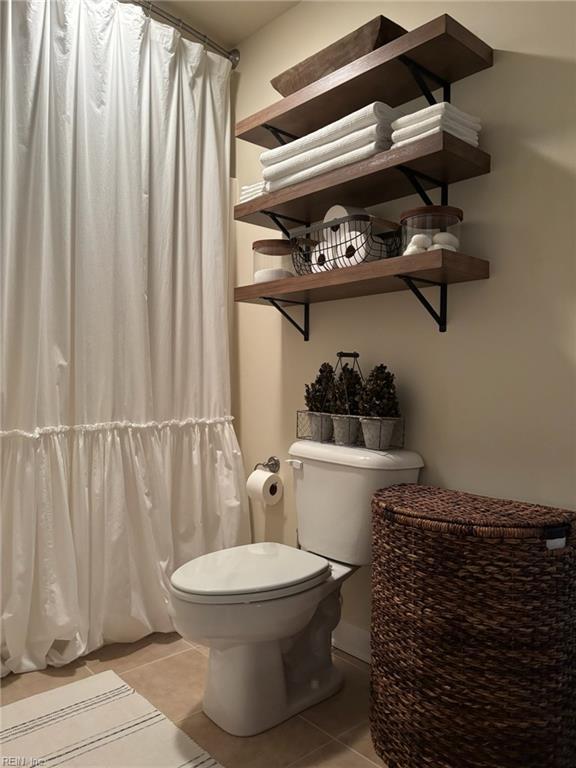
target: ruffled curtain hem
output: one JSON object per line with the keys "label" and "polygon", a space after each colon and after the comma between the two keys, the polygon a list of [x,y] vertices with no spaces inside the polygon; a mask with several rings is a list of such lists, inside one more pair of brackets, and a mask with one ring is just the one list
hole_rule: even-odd
{"label": "ruffled curtain hem", "polygon": [[20,438],[4,440],[2,455],[2,532],[2,672],[20,672],[65,664],[109,642],[132,642],[154,631],[169,632],[172,628],[169,612],[169,578],[174,569],[194,556],[250,541],[246,515],[243,462],[230,417],[132,426],[42,432],[34,439]]}

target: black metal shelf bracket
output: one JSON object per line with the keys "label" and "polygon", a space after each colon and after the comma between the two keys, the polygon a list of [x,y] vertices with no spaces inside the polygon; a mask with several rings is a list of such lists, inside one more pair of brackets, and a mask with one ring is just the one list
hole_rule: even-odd
{"label": "black metal shelf bracket", "polygon": [[420,172],[414,170],[400,164],[399,170],[405,175],[421,198],[425,205],[433,205],[434,203],[420,182],[420,180],[425,181],[440,189],[441,195],[441,205],[445,206],[448,205],[448,183],[440,181]]}
{"label": "black metal shelf bracket", "polygon": [[263,296],[262,299],[268,302],[280,312],[284,318],[288,320],[302,335],[305,341],[309,341],[310,333],[310,319],[309,302],[300,302],[281,299],[282,303],[298,306],[302,306],[304,310],[304,325],[302,326],[280,305],[278,300],[271,297]]}
{"label": "black metal shelf bracket", "polygon": [[280,145],[284,145],[299,138],[296,136],[282,129],[279,129],[269,124],[265,123],[264,122],[263,127],[271,133]]}
{"label": "black metal shelf bracket", "polygon": [[267,216],[282,233],[289,239],[291,238],[290,232],[287,227],[283,224],[281,220],[287,221],[296,224],[303,226],[308,226],[308,223],[301,220],[286,216],[267,210],[262,210],[261,213]]}
{"label": "black metal shelf bracket", "polygon": [[427,81],[430,80],[443,90],[443,101],[450,102],[451,98],[451,88],[450,83],[411,59],[405,55],[400,55],[399,59],[409,70],[424,96],[430,105],[436,104],[437,102]]}
{"label": "black metal shelf bracket", "polygon": [[[404,281],[407,286],[436,322],[440,332],[445,332],[447,328],[447,283],[431,281],[421,278],[399,275],[399,278]],[[439,311],[437,311],[422,293],[416,284],[417,281],[425,285],[432,286],[438,286],[440,289],[440,302]]]}

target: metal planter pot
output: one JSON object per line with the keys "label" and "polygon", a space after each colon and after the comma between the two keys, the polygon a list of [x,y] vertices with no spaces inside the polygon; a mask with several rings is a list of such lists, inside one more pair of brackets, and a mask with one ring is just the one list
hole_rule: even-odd
{"label": "metal planter pot", "polygon": [[310,428],[310,436],[313,441],[322,442],[327,442],[331,440],[333,435],[333,426],[332,417],[328,414],[313,412],[308,412],[308,416]]}
{"label": "metal planter pot", "polygon": [[333,415],[332,419],[334,427],[334,442],[338,445],[354,445],[358,442],[359,421],[357,417],[345,415]]}
{"label": "metal planter pot", "polygon": [[390,447],[393,434],[398,419],[392,418],[364,417],[360,419],[366,448],[373,450],[384,450]]}

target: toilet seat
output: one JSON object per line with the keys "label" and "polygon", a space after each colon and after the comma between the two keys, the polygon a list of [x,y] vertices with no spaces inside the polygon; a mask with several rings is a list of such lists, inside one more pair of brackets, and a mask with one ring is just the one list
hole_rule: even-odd
{"label": "toilet seat", "polygon": [[305,591],[325,581],[331,573],[331,564],[324,558],[306,551],[280,544],[268,542],[234,547],[195,558],[177,569],[171,577],[171,585],[174,592],[180,599],[194,603],[225,604],[250,603],[276,599]]}

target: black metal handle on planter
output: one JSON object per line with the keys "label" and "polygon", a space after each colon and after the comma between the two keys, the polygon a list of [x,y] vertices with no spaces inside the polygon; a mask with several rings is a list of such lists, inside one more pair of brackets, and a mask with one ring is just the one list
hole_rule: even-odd
{"label": "black metal handle on planter", "polygon": [[342,351],[337,353],[337,357],[341,359],[342,358],[349,358],[358,359],[360,355],[356,352],[342,352]]}

